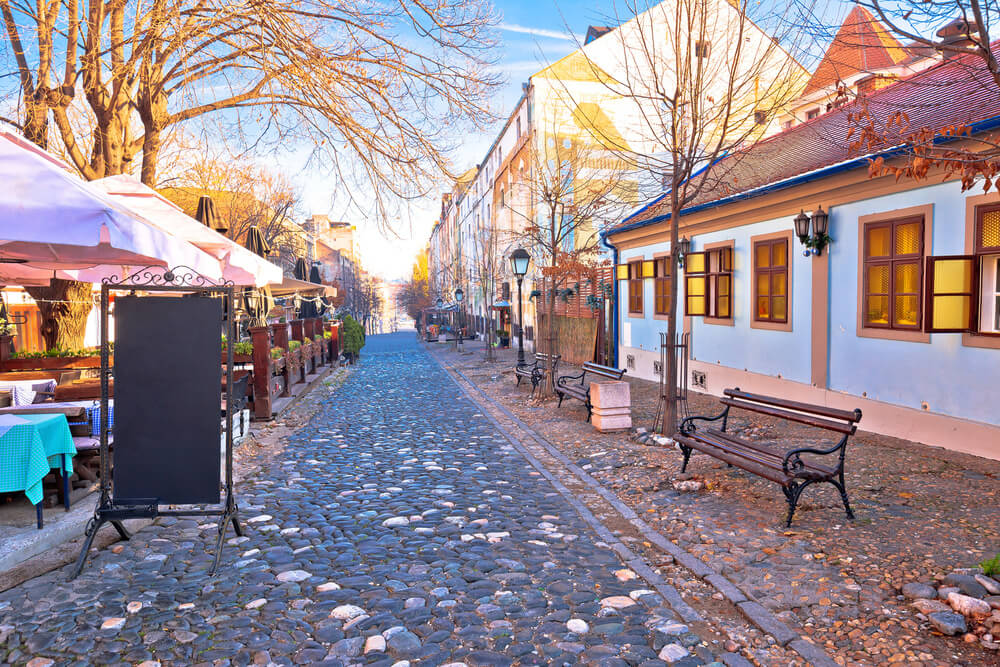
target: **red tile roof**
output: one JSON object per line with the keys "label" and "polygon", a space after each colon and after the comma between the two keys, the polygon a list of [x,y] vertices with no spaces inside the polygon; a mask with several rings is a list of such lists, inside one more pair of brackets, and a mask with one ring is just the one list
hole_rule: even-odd
{"label": "red tile roof", "polygon": [[[686,208],[706,204],[775,184],[814,171],[863,156],[849,148],[847,114],[858,106],[853,103],[791,128],[760,142],[749,149],[722,159],[708,173],[721,185],[706,191]],[[966,56],[945,61],[872,94],[868,99],[869,111],[882,123],[893,111],[903,111],[909,116],[910,128],[932,127],[939,128],[949,125],[966,125],[1000,116],[1000,90],[979,58]],[[664,195],[624,220],[617,229],[656,219],[663,219],[669,215],[669,199]],[[1000,40],[991,44],[995,53],[1000,52]]]}
{"label": "red tile roof", "polygon": [[890,68],[908,59],[909,53],[868,10],[856,5],[845,19],[805,88],[804,95],[833,86],[839,81],[843,81],[856,74],[865,72],[870,73]]}

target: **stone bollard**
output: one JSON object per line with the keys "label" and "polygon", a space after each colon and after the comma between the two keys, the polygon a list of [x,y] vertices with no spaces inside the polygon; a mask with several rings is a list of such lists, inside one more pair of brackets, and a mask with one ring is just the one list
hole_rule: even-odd
{"label": "stone bollard", "polygon": [[630,406],[630,387],[627,381],[606,381],[604,382],[591,382],[590,387],[590,398],[592,406],[592,422],[595,428],[602,432],[606,432],[631,429],[632,424]]}

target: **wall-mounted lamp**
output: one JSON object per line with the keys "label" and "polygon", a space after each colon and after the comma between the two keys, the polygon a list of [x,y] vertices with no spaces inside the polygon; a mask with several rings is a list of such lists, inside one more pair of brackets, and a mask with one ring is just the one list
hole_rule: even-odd
{"label": "wall-mounted lamp", "polygon": [[690,252],[691,240],[685,237],[681,237],[678,242],[678,256],[677,260],[679,269],[684,267],[684,258],[686,254]]}
{"label": "wall-mounted lamp", "polygon": [[[806,248],[803,252],[804,256],[821,255],[823,250],[832,240],[828,235],[829,215],[820,207],[813,212],[811,217],[802,210],[793,220],[795,233]],[[810,234],[810,222],[812,226],[812,231]]]}

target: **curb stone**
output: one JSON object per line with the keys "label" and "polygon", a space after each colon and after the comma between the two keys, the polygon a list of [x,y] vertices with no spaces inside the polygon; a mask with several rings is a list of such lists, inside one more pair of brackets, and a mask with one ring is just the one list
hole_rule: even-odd
{"label": "curb stone", "polygon": [[[494,406],[535,441],[602,497],[633,524],[648,541],[668,551],[679,564],[689,569],[731,601],[731,596],[741,596],[743,601],[734,604],[746,618],[764,632],[774,637],[779,645],[790,647],[811,663],[819,667],[838,665],[820,647],[806,641],[796,632],[757,602],[749,599],[731,582],[695,556],[670,541],[644,521],[612,492],[570,460],[566,456],[508,409],[490,397],[457,368],[446,366],[436,355],[430,354],[441,367],[461,377],[489,403]],[[455,382],[473,402],[479,403],[465,387]],[[533,465],[537,467],[541,465],[530,453],[526,453]],[[484,414],[495,424],[499,423],[484,409]],[[747,663],[734,662],[737,667]],[[720,580],[729,585],[719,586]],[[540,467],[542,474],[548,476]]]}

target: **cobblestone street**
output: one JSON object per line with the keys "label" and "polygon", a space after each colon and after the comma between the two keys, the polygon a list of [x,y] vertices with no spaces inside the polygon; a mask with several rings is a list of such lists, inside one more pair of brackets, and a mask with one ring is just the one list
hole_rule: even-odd
{"label": "cobblestone street", "polygon": [[95,552],[80,578],[67,583],[67,566],[0,594],[0,663],[39,666],[54,664],[279,664],[505,664],[700,665],[723,659],[730,665],[747,665],[732,642],[712,639],[712,632],[685,603],[674,609],[660,593],[674,590],[644,581],[600,535],[552,484],[418,345],[412,333],[370,337],[361,361],[338,389],[326,391],[310,421],[293,432],[279,452],[236,486],[247,537],[228,539],[219,576],[207,577],[217,526],[190,520],[162,519],[116,547]]}

